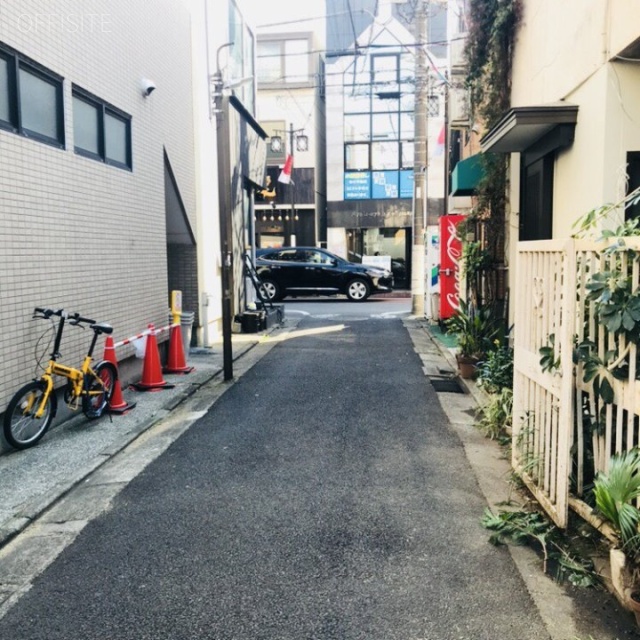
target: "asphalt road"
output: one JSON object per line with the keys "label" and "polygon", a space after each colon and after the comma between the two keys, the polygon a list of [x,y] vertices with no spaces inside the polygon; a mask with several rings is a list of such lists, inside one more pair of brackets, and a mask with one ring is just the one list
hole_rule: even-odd
{"label": "asphalt road", "polygon": [[421,362],[400,319],[333,320],[304,317],[295,336],[278,344],[222,396],[212,408],[116,496],[109,510],[90,522],[0,621],[0,638],[10,640],[142,640],[146,639],[285,640],[548,640],[549,636],[509,554],[488,544],[479,520],[486,503],[478,487],[462,447],[423,374]]}

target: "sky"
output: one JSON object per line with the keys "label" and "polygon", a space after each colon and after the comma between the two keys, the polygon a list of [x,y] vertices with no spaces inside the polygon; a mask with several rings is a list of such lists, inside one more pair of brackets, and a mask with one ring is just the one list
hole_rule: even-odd
{"label": "sky", "polygon": [[258,29],[266,25],[284,23],[304,19],[305,23],[301,23],[301,29],[307,29],[314,23],[308,18],[315,18],[322,22],[325,11],[325,0],[241,0],[244,15],[248,18],[254,27]]}

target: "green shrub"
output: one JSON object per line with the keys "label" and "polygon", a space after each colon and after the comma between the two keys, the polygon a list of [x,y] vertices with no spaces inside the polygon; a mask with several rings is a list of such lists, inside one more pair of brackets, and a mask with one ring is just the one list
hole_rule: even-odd
{"label": "green shrub", "polygon": [[505,345],[501,345],[489,352],[488,352],[484,360],[478,364],[478,383],[489,393],[498,393],[504,389],[513,389],[513,349]]}

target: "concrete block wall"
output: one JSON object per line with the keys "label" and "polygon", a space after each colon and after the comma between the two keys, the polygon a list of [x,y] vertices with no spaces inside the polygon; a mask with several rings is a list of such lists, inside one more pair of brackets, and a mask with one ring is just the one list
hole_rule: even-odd
{"label": "concrete block wall", "polygon": [[[35,375],[34,348],[47,323],[30,320],[34,306],[62,307],[113,324],[115,342],[140,332],[150,321],[161,327],[167,323],[168,293],[163,152],[168,154],[190,222],[195,229],[195,186],[190,13],[181,0],[155,0],[151,2],[80,0],[3,0],[0,6],[0,42],[63,77],[65,144],[64,150],[0,129],[0,372],[0,414],[15,390]],[[74,153],[72,83],[132,116],[132,171],[120,169]],[[69,326],[62,349],[65,364],[79,364],[91,334]],[[147,99],[141,95],[140,79],[152,78],[158,87]],[[125,347],[117,357],[128,357],[133,349]],[[45,350],[46,340],[39,344],[38,356]]]}

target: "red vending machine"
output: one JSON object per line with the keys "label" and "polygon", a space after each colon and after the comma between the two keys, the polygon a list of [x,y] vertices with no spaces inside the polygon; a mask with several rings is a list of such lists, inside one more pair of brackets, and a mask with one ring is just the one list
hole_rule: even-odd
{"label": "red vending machine", "polygon": [[461,274],[462,244],[457,229],[458,225],[466,216],[458,214],[449,214],[441,217],[439,221],[440,227],[440,320],[447,320],[459,307],[459,301]]}

